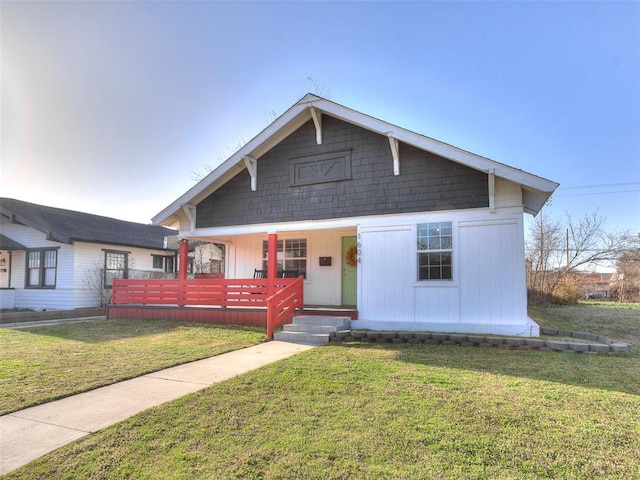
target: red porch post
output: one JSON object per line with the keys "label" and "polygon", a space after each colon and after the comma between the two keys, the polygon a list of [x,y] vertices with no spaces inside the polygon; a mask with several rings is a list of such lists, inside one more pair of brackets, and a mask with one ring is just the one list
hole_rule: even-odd
{"label": "red porch post", "polygon": [[[267,296],[270,297],[275,293],[275,280],[277,273],[277,233],[268,233],[268,243],[267,266]],[[272,341],[273,337],[274,323],[275,319],[273,317],[274,314],[272,304],[272,298],[267,301],[267,339]]]}
{"label": "red porch post", "polygon": [[268,233],[268,248],[267,267],[268,289],[268,295],[272,295],[274,292],[274,281],[277,275],[277,233]]}
{"label": "red porch post", "polygon": [[188,240],[185,239],[180,242],[179,248],[178,259],[178,279],[183,280],[187,279],[188,260],[188,256],[189,244]]}
{"label": "red porch post", "polygon": [[178,306],[184,306],[186,302],[184,298],[184,290],[183,286],[187,278],[188,262],[188,256],[189,244],[188,240],[185,239],[180,242],[179,248],[178,259],[178,276],[177,274],[178,289],[177,296]]}

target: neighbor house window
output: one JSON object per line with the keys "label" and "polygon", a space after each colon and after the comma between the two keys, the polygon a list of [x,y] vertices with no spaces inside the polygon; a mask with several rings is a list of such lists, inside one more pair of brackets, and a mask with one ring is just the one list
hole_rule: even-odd
{"label": "neighbor house window", "polygon": [[170,256],[152,255],[152,262],[153,260],[152,268],[157,269],[162,269],[166,273],[175,273],[175,256]]}
{"label": "neighbor house window", "polygon": [[417,224],[418,280],[452,280],[452,253],[453,249],[452,234],[452,222],[438,222],[436,223]]}
{"label": "neighbor house window", "polygon": [[[284,270],[287,271],[295,271],[306,278],[307,262],[307,239],[286,239],[277,241],[277,266],[279,273]],[[262,263],[263,269],[267,269],[268,264],[267,260],[268,248],[268,241],[263,241]]]}
{"label": "neighbor house window", "polygon": [[128,278],[128,252],[110,251],[105,251],[104,278],[104,282],[105,288],[112,288],[114,278]]}
{"label": "neighbor house window", "polygon": [[55,288],[56,283],[57,265],[57,249],[42,249],[38,250],[29,250],[27,253],[27,264],[26,287],[31,288]]}
{"label": "neighbor house window", "polygon": [[167,273],[175,273],[175,257],[173,256],[169,256],[164,258],[165,262],[164,263],[164,272]]}

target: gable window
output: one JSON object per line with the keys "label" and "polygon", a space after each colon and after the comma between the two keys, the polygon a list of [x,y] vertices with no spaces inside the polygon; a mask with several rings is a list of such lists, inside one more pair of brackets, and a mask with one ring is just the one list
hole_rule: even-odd
{"label": "gable window", "polygon": [[437,223],[417,224],[417,245],[418,267],[418,280],[452,280],[452,257],[453,253],[452,230],[452,222],[437,222]]}
{"label": "gable window", "polygon": [[55,288],[57,272],[57,249],[40,249],[38,250],[29,250],[27,253],[27,265],[26,288]]}
{"label": "gable window", "polygon": [[105,288],[111,288],[113,284],[113,279],[118,278],[123,279],[128,277],[128,252],[112,251],[105,251],[104,276],[104,284]]}
{"label": "gable window", "polygon": [[[278,276],[284,271],[292,272],[290,271],[298,272],[298,275],[303,275],[306,279],[307,259],[307,239],[286,239],[277,241],[277,260]],[[262,266],[266,271],[268,263],[267,261],[268,251],[268,241],[263,241],[262,256]]]}

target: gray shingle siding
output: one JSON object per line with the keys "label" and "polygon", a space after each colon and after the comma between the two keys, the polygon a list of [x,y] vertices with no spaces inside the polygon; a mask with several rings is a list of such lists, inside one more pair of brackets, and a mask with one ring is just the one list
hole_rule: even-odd
{"label": "gray shingle siding", "polygon": [[[249,175],[246,169],[224,185],[197,206],[197,228],[350,217],[373,215],[488,207],[488,183],[486,174],[404,144],[400,144],[400,176],[393,176],[393,163],[388,138],[328,116],[323,116],[323,145],[316,145],[314,124],[309,121],[258,160],[257,191],[251,192]],[[324,154],[350,148],[351,179],[306,185],[292,186],[291,162],[300,156]]]}

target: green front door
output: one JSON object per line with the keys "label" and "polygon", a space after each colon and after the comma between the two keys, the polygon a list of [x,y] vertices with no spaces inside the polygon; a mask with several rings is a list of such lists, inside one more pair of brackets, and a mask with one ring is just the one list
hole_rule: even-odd
{"label": "green front door", "polygon": [[355,306],[357,303],[357,267],[353,264],[357,257],[355,254],[357,251],[357,244],[355,236],[349,236],[347,237],[342,237],[342,304],[345,305]]}

